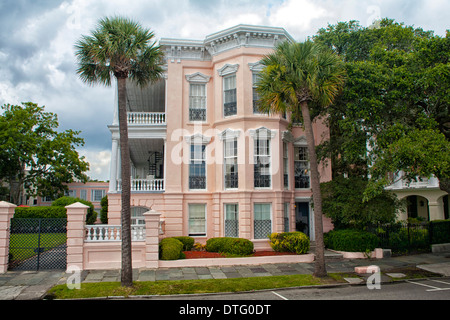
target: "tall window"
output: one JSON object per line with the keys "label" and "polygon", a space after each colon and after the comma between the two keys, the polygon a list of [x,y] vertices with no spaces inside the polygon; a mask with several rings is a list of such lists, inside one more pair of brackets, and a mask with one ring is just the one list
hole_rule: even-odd
{"label": "tall window", "polygon": [[225,236],[228,237],[238,237],[239,235],[239,227],[238,208],[238,204],[225,204]]}
{"label": "tall window", "polygon": [[263,132],[262,134],[258,134],[254,142],[254,153],[255,157],[254,172],[254,188],[271,188],[271,181],[270,166],[271,162],[270,155],[270,138]]}
{"label": "tall window", "polygon": [[234,73],[233,75],[225,76],[223,79],[223,86],[224,94],[223,92],[224,106],[224,116],[229,116],[236,115],[237,113],[237,107],[236,84],[236,76]]}
{"label": "tall window", "polygon": [[284,203],[284,230],[285,232],[289,232],[290,231],[289,224],[289,207],[290,203],[289,202],[285,202],[287,203]]}
{"label": "tall window", "polygon": [[105,190],[99,189],[93,189],[91,195],[91,201],[94,202],[100,202],[103,197],[105,196],[106,192]]}
{"label": "tall window", "polygon": [[85,200],[87,200],[87,190],[85,189],[81,189],[80,192],[80,199]]}
{"label": "tall window", "polygon": [[310,182],[309,165],[308,152],[307,147],[303,146],[294,148],[294,160],[295,182],[295,188],[305,189],[306,188],[310,188]]}
{"label": "tall window", "polygon": [[257,87],[257,83],[259,79],[260,75],[258,72],[253,72],[252,75],[252,81],[253,87],[252,85],[253,97],[253,113],[256,114],[260,114],[260,112],[258,108],[258,105],[259,95],[256,89]]}
{"label": "tall window", "polygon": [[254,203],[254,239],[266,239],[271,232],[272,223],[271,220],[271,203],[259,203],[261,204]]}
{"label": "tall window", "polygon": [[206,205],[204,204],[189,204],[189,236],[206,236]]}
{"label": "tall window", "polygon": [[287,190],[289,187],[289,170],[288,151],[288,144],[285,142],[283,142],[283,172],[284,186]]}
{"label": "tall window", "polygon": [[189,169],[189,189],[206,189],[206,171],[205,154],[205,150],[206,146],[203,144],[191,144],[190,166]]}
{"label": "tall window", "polygon": [[190,84],[189,107],[189,121],[206,121],[206,84],[196,84],[192,83]]}
{"label": "tall window", "polygon": [[237,138],[232,139],[224,140],[224,173],[225,189],[234,189],[238,188],[238,169],[237,146]]}
{"label": "tall window", "polygon": [[145,219],[143,214],[148,211],[148,208],[140,207],[132,207],[131,210],[131,224],[134,225],[144,225],[145,223]]}

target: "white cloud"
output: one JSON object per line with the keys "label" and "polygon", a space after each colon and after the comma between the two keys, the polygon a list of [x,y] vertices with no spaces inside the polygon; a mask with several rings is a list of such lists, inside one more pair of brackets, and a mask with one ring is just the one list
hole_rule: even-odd
{"label": "white cloud", "polygon": [[89,162],[90,166],[90,170],[86,174],[92,178],[90,179],[96,179],[102,181],[107,181],[110,177],[109,173],[110,169],[110,162],[111,152],[107,150],[98,150],[100,151],[82,149],[79,152],[80,155],[85,156],[85,161]]}
{"label": "white cloud", "polygon": [[282,26],[288,29],[295,29],[301,31],[307,30],[311,27],[311,23],[316,19],[331,16],[331,13],[327,10],[313,1],[305,0],[287,0],[280,5],[274,6],[269,18],[271,25]]}

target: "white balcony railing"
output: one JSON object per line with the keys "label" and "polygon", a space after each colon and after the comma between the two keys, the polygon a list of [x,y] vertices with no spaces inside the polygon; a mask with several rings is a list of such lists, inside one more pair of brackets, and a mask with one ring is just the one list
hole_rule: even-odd
{"label": "white balcony railing", "polygon": [[127,115],[127,120],[129,125],[145,125],[166,124],[166,117],[165,113],[147,112],[128,112]]}
{"label": "white balcony railing", "polygon": [[[131,191],[164,191],[164,179],[131,179]],[[122,185],[121,180],[117,180],[117,190],[120,191],[122,190]]]}
{"label": "white balcony railing", "polygon": [[[90,242],[103,241],[101,242],[110,241],[121,241],[121,225],[86,225],[85,228],[86,232],[85,241]],[[131,225],[131,231],[132,241],[145,241],[146,232],[145,225]]]}

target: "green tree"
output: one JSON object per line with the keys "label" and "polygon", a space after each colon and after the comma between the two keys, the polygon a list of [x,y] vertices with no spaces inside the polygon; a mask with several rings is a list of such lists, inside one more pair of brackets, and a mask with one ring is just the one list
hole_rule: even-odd
{"label": "green tree", "polygon": [[[328,123],[331,135],[330,139],[320,147],[319,155],[323,158],[331,158],[333,177],[341,175],[367,177],[371,175],[372,181],[367,185],[372,188],[365,196],[376,195],[374,185],[383,186],[387,181],[385,177],[388,172],[381,173],[382,168],[389,169],[386,165],[389,149],[393,150],[396,139],[402,139],[401,143],[406,143],[405,136],[417,129],[437,129],[432,134],[443,133],[449,141],[450,123],[450,63],[450,38],[448,32],[446,37],[435,36],[432,32],[398,23],[389,19],[383,19],[377,27],[362,27],[355,21],[343,22],[320,29],[313,41],[326,45],[343,57],[348,76],[348,80],[342,94],[329,109]],[[397,169],[390,166],[394,173],[403,170],[410,177],[418,172],[419,165],[414,149],[409,149],[410,153],[403,153],[403,157],[409,157],[409,163],[415,159],[415,166],[405,165],[405,161],[397,163]],[[439,175],[441,189],[447,191],[449,178],[444,176],[442,172],[427,170],[419,173]],[[432,148],[424,149],[421,167],[427,167],[427,162],[435,163]],[[441,138],[435,136],[432,140],[427,132],[428,141],[437,141]],[[428,124],[423,126],[425,120]]]}
{"label": "green tree", "polygon": [[84,161],[84,157],[80,157],[75,148],[84,145],[84,140],[78,136],[78,131],[68,130],[61,132],[57,131],[59,124],[56,114],[44,111],[45,108],[30,102],[19,105],[7,105],[0,106],[3,112],[0,118],[0,180],[8,183],[9,187],[10,199],[13,203],[19,204],[19,198],[22,187],[26,192],[28,196],[54,197],[63,194],[67,189],[66,184],[78,180],[86,182],[88,178],[85,173],[89,168],[89,164]]}
{"label": "green tree", "polygon": [[111,79],[115,76],[118,86],[118,106],[120,141],[122,190],[121,197],[122,247],[122,265],[121,282],[123,286],[132,286],[131,215],[130,208],[131,184],[130,177],[130,154],[128,142],[128,134],[126,110],[126,82],[128,78],[142,86],[160,79],[162,72],[162,52],[153,40],[155,34],[138,23],[123,17],[107,17],[100,20],[96,29],[92,31],[92,36],[84,36],[75,44],[79,67],[77,72],[82,80],[89,84],[99,83],[107,86],[111,86]]}
{"label": "green tree", "polygon": [[315,275],[322,277],[327,275],[325,264],[323,237],[322,208],[318,163],[315,147],[311,113],[318,114],[331,104],[342,89],[345,79],[345,71],[342,63],[338,56],[329,50],[310,41],[302,43],[293,43],[285,42],[279,45],[274,52],[263,59],[262,63],[265,67],[261,73],[260,79],[257,85],[257,89],[260,95],[259,106],[261,111],[269,113],[279,113],[290,112],[301,117],[307,140],[311,174],[311,185],[313,194],[315,227],[316,253]]}

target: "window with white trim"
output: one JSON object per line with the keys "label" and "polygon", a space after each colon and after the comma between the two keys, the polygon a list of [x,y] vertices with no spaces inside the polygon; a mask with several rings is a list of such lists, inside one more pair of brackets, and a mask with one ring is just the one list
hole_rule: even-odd
{"label": "window with white trim", "polygon": [[189,209],[189,236],[206,236],[206,204],[190,204],[188,205]]}
{"label": "window with white trim", "polygon": [[91,192],[91,201],[94,202],[100,202],[103,197],[105,196],[106,192],[104,189],[93,189]]}
{"label": "window with white trim", "polygon": [[202,144],[191,144],[190,164],[189,169],[189,189],[206,189],[206,168],[205,153],[206,145]]}
{"label": "window with white trim", "polygon": [[287,189],[289,188],[289,168],[288,149],[288,144],[285,142],[283,142],[283,176],[284,188]]}
{"label": "window with white trim", "polygon": [[189,121],[206,121],[206,84],[192,83],[190,84],[189,99]]}
{"label": "window with white trim", "polygon": [[271,188],[271,172],[270,164],[271,166],[270,147],[270,137],[263,133],[262,135],[258,133],[254,141],[254,188]]}
{"label": "window with white trim", "polygon": [[81,189],[80,192],[80,199],[85,200],[87,200],[87,190],[85,189]]}
{"label": "window with white trim", "polygon": [[225,117],[228,116],[236,115],[237,113],[237,105],[236,82],[236,76],[237,75],[233,74],[232,75],[224,76],[223,79],[223,112]]}
{"label": "window with white trim", "polygon": [[261,114],[258,107],[258,101],[260,97],[258,92],[257,91],[257,82],[258,82],[260,77],[260,73],[255,71],[253,71],[252,76],[252,82],[253,100],[253,113],[256,114]]}
{"label": "window with white trim", "polygon": [[271,203],[254,203],[254,239],[266,239],[271,232],[272,227],[271,214]]}
{"label": "window with white trim", "polygon": [[224,140],[224,175],[225,189],[234,189],[238,188],[238,167],[237,144],[237,137],[236,138]]}
{"label": "window with white trim", "polygon": [[296,146],[294,149],[294,157],[295,189],[309,189],[310,187],[309,159],[308,155],[308,151],[306,146]]}
{"label": "window with white trim", "polygon": [[284,232],[288,232],[290,231],[289,222],[290,221],[289,216],[290,203],[289,202],[285,202],[287,203],[284,203]]}
{"label": "window with white trim", "polygon": [[225,204],[224,206],[225,225],[224,224],[225,232],[225,237],[238,237],[239,235],[239,209],[238,204]]}

